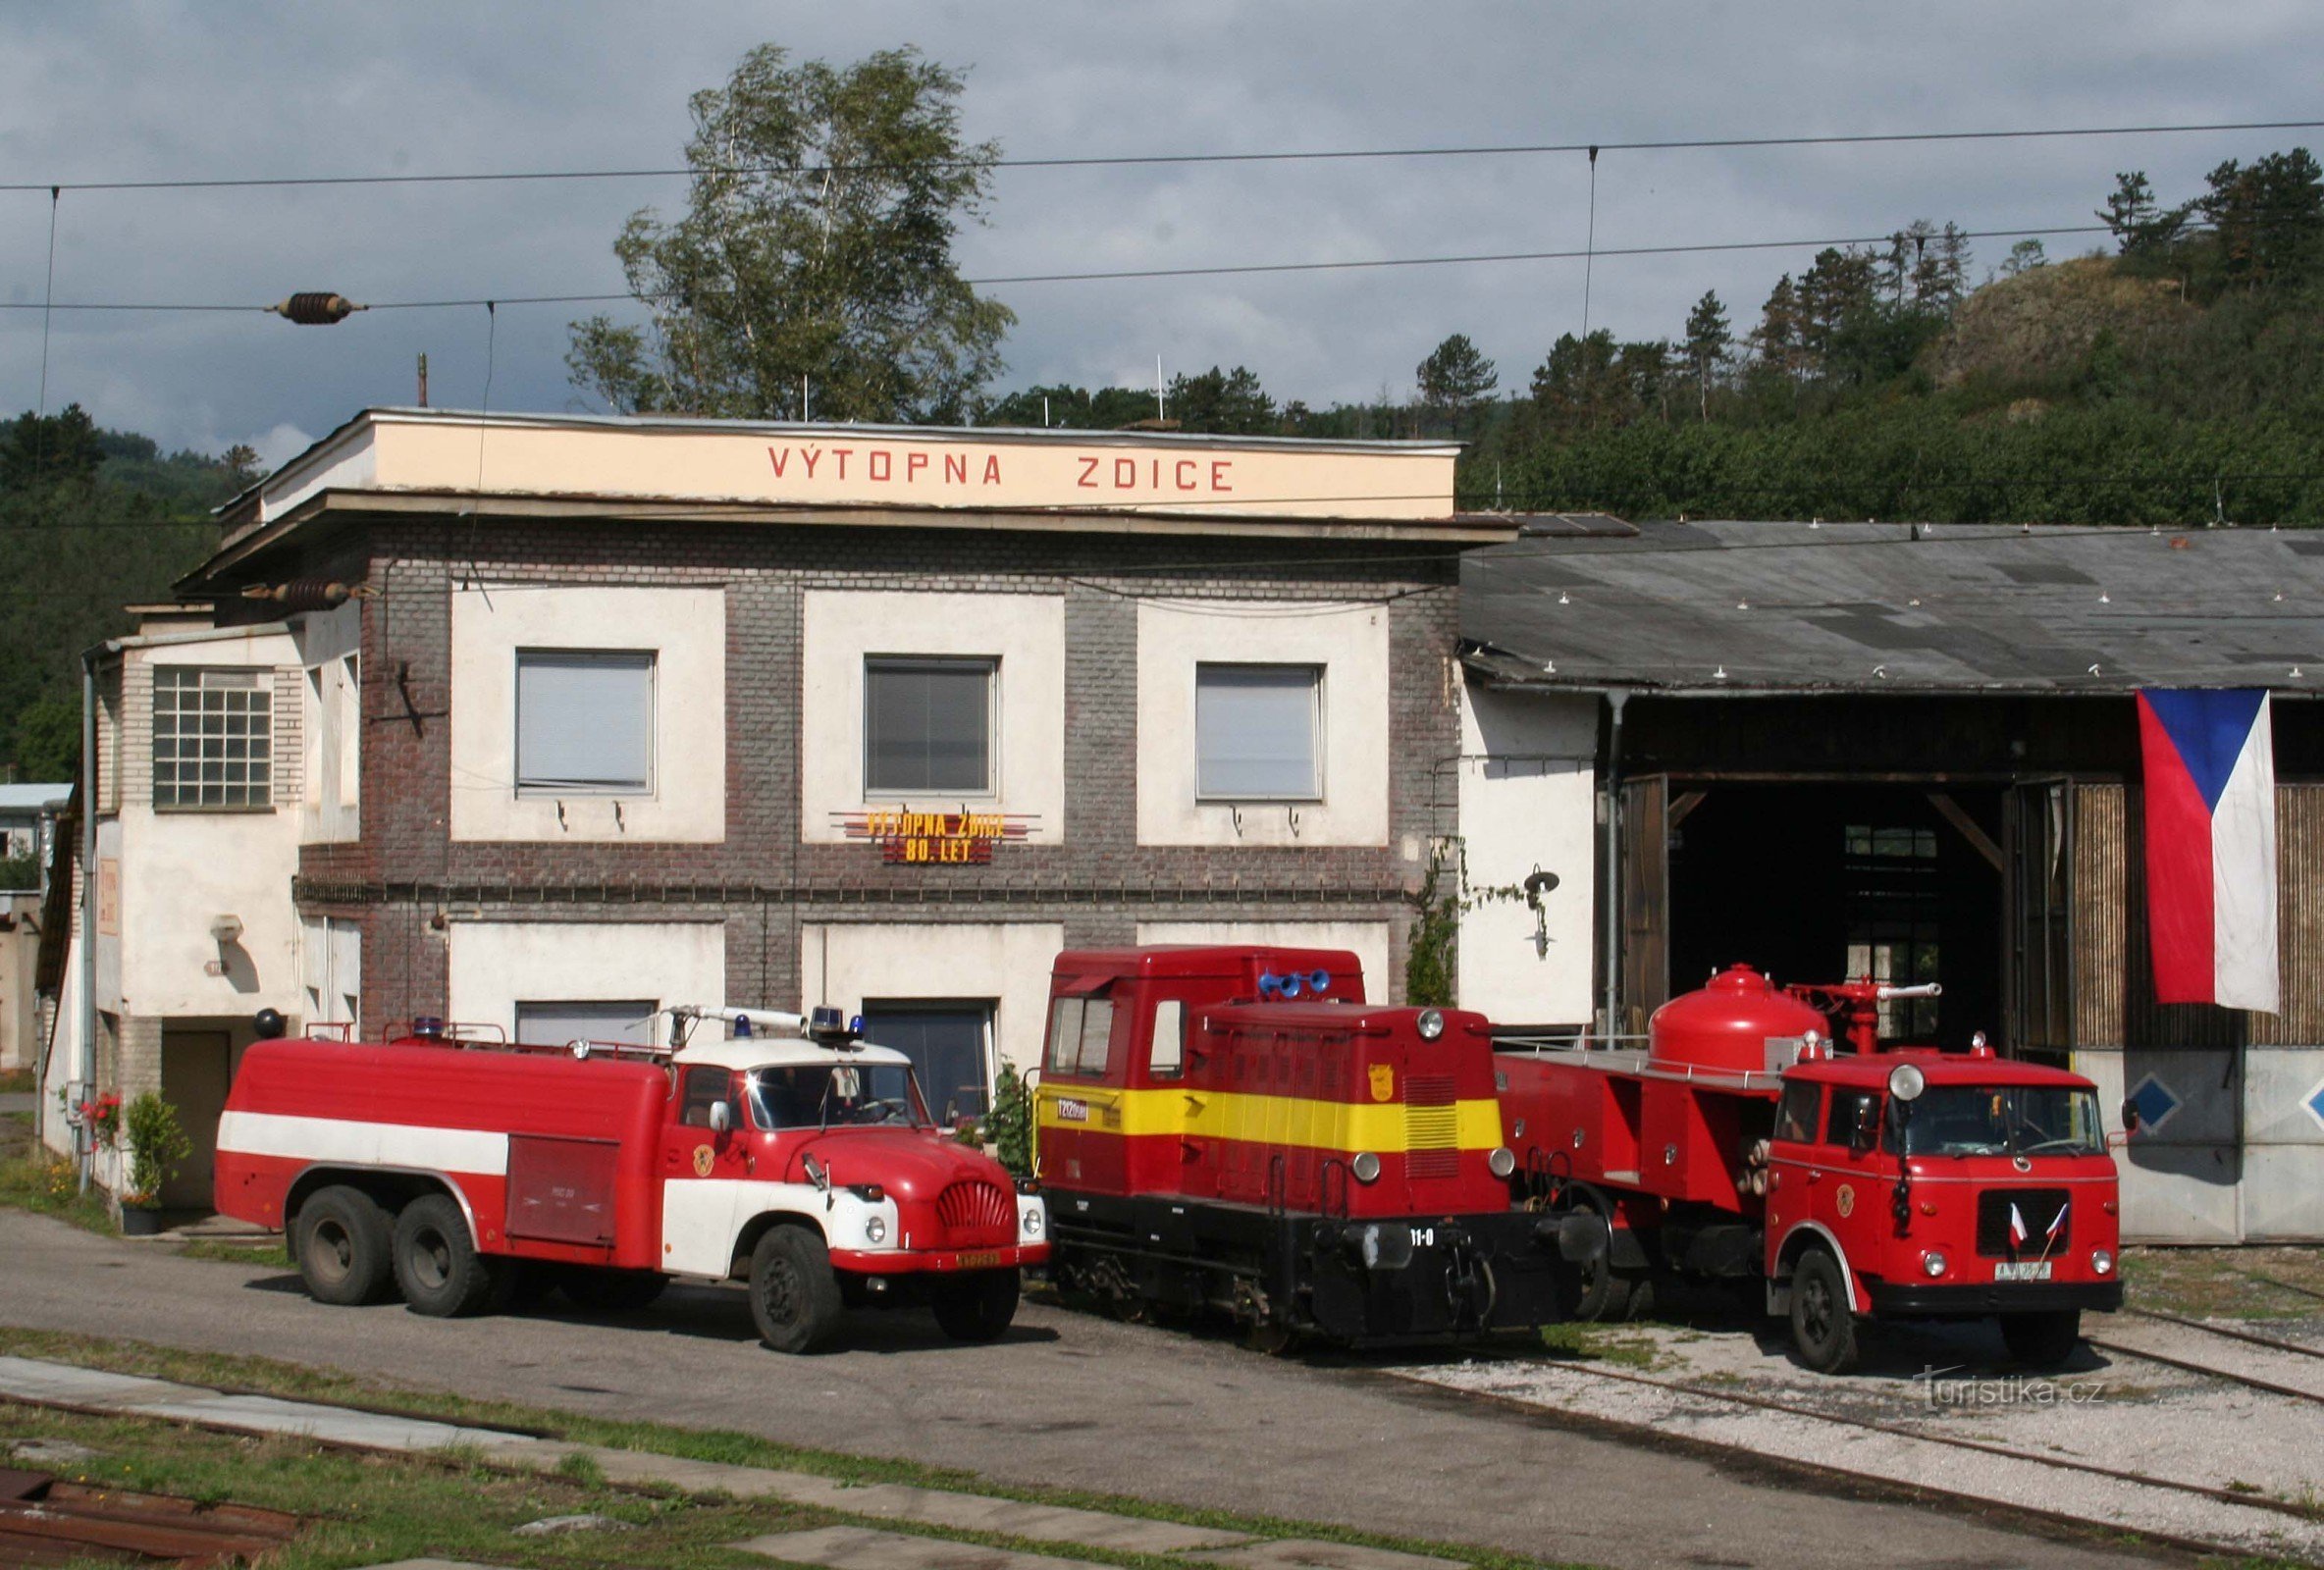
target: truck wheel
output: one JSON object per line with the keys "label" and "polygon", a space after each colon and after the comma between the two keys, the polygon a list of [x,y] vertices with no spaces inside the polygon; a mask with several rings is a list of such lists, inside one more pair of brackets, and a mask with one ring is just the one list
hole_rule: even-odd
{"label": "truck wheel", "polygon": [[299,1211],[292,1241],[293,1253],[307,1293],[318,1302],[340,1306],[354,1306],[377,1301],[385,1294],[392,1272],[392,1224],[387,1214],[370,1196],[351,1186],[332,1185],[308,1197]]}
{"label": "truck wheel", "polygon": [[1021,1289],[1020,1273],[1015,1269],[981,1271],[939,1284],[932,1298],[932,1309],[938,1325],[949,1338],[963,1342],[988,1342],[998,1339],[1008,1330],[1019,1303]]}
{"label": "truck wheel", "polygon": [[1858,1354],[1855,1316],[1842,1272],[1836,1259],[1825,1249],[1816,1247],[1803,1254],[1796,1265],[1791,1284],[1790,1322],[1794,1346],[1802,1362],[1814,1371],[1828,1374],[1844,1372],[1854,1366]]}
{"label": "truck wheel", "polygon": [[570,1301],[587,1312],[618,1313],[642,1310],[657,1300],[667,1286],[667,1278],[656,1272],[577,1267],[564,1272],[558,1283]]}
{"label": "truck wheel", "polygon": [[1999,1319],[2003,1338],[2013,1360],[2035,1369],[2055,1369],[2069,1360],[2080,1343],[2080,1310],[2051,1311],[2002,1314]]}
{"label": "truck wheel", "polygon": [[802,1227],[775,1226],[762,1237],[753,1252],[749,1283],[753,1317],[766,1346],[780,1352],[801,1353],[815,1350],[828,1339],[843,1310],[840,1293],[823,1239]]}
{"label": "truck wheel", "polygon": [[476,1251],[460,1207],[447,1195],[431,1194],[410,1202],[396,1218],[394,1235],[395,1278],[410,1309],[432,1317],[458,1317],[478,1313],[492,1297],[501,1275]]}

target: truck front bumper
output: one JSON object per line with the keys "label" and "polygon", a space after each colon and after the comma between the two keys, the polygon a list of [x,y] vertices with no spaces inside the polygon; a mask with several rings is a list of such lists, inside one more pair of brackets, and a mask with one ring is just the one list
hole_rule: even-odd
{"label": "truck front bumper", "polygon": [[2119,1280],[2096,1282],[2008,1282],[1956,1285],[1866,1282],[1875,1315],[1903,1317],[1979,1317],[1995,1314],[2080,1310],[2110,1312],[2123,1306],[2123,1288]]}
{"label": "truck front bumper", "polygon": [[1048,1262],[1050,1243],[1043,1241],[980,1250],[877,1250],[832,1249],[828,1255],[835,1270],[880,1276],[944,1273],[1037,1266]]}

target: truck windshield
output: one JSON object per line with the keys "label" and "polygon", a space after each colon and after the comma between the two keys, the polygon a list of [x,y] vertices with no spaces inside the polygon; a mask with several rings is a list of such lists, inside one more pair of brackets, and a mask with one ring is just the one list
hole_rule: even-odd
{"label": "truck windshield", "polygon": [[2027,1156],[2104,1154],[2105,1146],[2094,1091],[2059,1086],[1984,1085],[1931,1085],[1914,1102],[1903,1125],[1906,1154],[1960,1156],[2006,1154]]}
{"label": "truck windshield", "polygon": [[749,1076],[751,1106],[756,1125],[768,1130],[858,1125],[928,1125],[930,1122],[909,1066],[868,1063],[762,1068]]}

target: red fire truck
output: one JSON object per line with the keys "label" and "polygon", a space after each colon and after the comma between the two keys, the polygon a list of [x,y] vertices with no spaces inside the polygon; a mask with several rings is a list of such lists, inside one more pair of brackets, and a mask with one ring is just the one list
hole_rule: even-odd
{"label": "red fire truck", "polygon": [[827,1009],[811,1018],[736,1007],[666,1010],[670,1040],[660,1047],[580,1041],[547,1047],[480,1041],[432,1020],[387,1044],[266,1038],[246,1051],[219,1125],[217,1201],[224,1214],[285,1231],[310,1295],[334,1305],[378,1300],[394,1285],[415,1311],[441,1317],[478,1312],[549,1286],[588,1308],[642,1308],[674,1277],[745,1281],[756,1325],[769,1347],[799,1353],[825,1343],[846,1307],[924,1302],[953,1338],[989,1341],[1007,1330],[1019,1301],[1020,1268],[1047,1259],[1046,1207],[987,1156],[960,1144],[932,1124],[904,1055],[861,1040]]}
{"label": "red fire truck", "polygon": [[[1508,1142],[1521,1161],[1520,1191],[1548,1195],[1601,1218],[1609,1246],[1584,1262],[1569,1308],[1579,1318],[1619,1317],[1656,1271],[1764,1282],[1767,1312],[1787,1317],[1800,1359],[1827,1373],[1854,1363],[1858,1317],[1996,1317],[2013,1356],[2053,1367],[2078,1345],[2080,1312],[2120,1306],[2118,1179],[2090,1081],[2055,1068],[1998,1058],[1981,1042],[1966,1054],[1879,1046],[1878,1006],[1935,990],[1870,981],[1778,989],[1752,968],[1736,965],[1654,1013],[1647,1049],[1499,1053]],[[1845,1011],[1850,1052],[1834,1053],[1828,1014]]]}

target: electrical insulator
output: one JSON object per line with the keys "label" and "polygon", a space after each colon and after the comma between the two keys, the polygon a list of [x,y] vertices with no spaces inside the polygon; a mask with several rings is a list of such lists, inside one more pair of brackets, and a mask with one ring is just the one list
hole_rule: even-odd
{"label": "electrical insulator", "polygon": [[301,291],[267,309],[297,325],[333,325],[344,320],[350,313],[369,308],[350,301],[337,292],[323,291]]}

